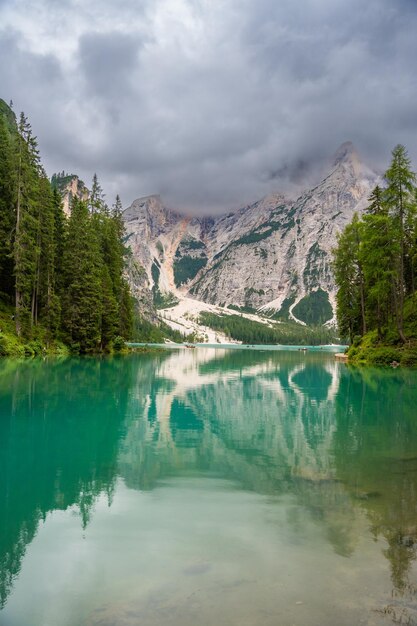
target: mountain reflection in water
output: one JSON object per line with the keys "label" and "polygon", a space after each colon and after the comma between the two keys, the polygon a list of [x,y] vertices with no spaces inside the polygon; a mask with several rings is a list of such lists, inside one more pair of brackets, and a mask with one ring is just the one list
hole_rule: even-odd
{"label": "mountain reflection in water", "polygon": [[[290,533],[292,541],[307,542],[307,522],[319,531],[323,547],[327,543],[343,565],[360,555],[362,541],[371,536],[378,544],[378,569],[389,563],[391,591],[378,596],[362,623],[382,623],[376,619],[417,623],[415,600],[417,532],[417,372],[410,370],[353,370],[335,362],[332,354],[196,349],[105,359],[68,359],[60,361],[0,361],[0,598],[7,624],[25,624],[15,605],[25,600],[19,597],[19,580],[25,569],[25,554],[41,528],[47,532],[49,515],[58,511],[78,514],[80,532],[85,534],[96,516],[110,515],[121,485],[139,494],[164,493],[167,484],[183,489],[184,480],[203,492],[205,484],[215,485],[222,499],[222,490],[263,497],[278,534]],[[129,623],[114,607],[96,619],[94,599],[85,614],[92,624]],[[186,576],[210,576],[210,563],[200,562],[183,568]],[[141,605],[141,623],[158,623]],[[273,521],[281,502],[285,503],[285,520]],[[105,496],[108,513],[103,512],[99,504]],[[178,623],[187,623],[187,616],[178,615]],[[73,624],[66,615],[60,624]],[[269,623],[265,614],[258,623]],[[261,600],[269,609],[270,598]]]}

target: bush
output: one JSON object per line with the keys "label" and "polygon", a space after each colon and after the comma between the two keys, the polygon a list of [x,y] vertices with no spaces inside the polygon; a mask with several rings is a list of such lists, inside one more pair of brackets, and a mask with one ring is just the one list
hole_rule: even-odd
{"label": "bush", "polygon": [[21,344],[15,336],[0,332],[0,356],[13,356],[20,357],[25,355],[23,344]]}
{"label": "bush", "polygon": [[380,347],[369,351],[368,359],[371,364],[378,365],[390,365],[394,361],[400,362],[401,358],[401,352],[394,348],[388,347]]}
{"label": "bush", "polygon": [[125,340],[123,337],[119,336],[117,336],[113,341],[113,347],[114,351],[119,352],[125,347]]}
{"label": "bush", "polygon": [[358,353],[358,348],[353,345],[347,350],[348,357],[350,358],[354,358]]}
{"label": "bush", "polygon": [[39,340],[33,340],[24,345],[24,350],[25,356],[30,356],[30,357],[42,355],[45,351],[45,348]]}
{"label": "bush", "polygon": [[411,366],[417,366],[417,350],[413,351],[408,350],[404,351],[401,357],[401,365],[404,366],[410,367]]}
{"label": "bush", "polygon": [[400,345],[401,343],[401,339],[399,335],[398,330],[395,328],[388,328],[384,335],[384,343],[392,345]]}

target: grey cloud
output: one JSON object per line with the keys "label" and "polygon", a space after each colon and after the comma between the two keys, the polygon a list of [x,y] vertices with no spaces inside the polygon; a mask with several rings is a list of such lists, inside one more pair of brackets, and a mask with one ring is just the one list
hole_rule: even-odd
{"label": "grey cloud", "polygon": [[80,67],[86,80],[86,88],[90,93],[99,95],[106,98],[115,100],[123,96],[126,91],[130,91],[129,78],[137,63],[140,43],[136,38],[117,32],[107,33],[90,33],[80,37],[79,46]]}
{"label": "grey cloud", "polygon": [[[371,164],[385,168],[393,145],[404,142],[417,167],[415,60],[417,56],[417,8],[414,0],[306,0],[296,3],[291,0],[227,0],[208,3],[197,0],[146,0],[139,5],[132,0],[120,5],[111,0],[91,1],[87,7],[75,0],[60,3],[59,16],[52,11],[49,31],[67,15],[69,25],[76,14],[84,28],[67,60],[58,61],[59,51],[37,55],[18,32],[21,18],[16,4],[15,34],[0,33],[2,98],[14,100],[17,106],[26,110],[41,141],[42,153],[49,171],[65,169],[76,171],[88,182],[96,170],[109,199],[119,192],[125,204],[141,195],[160,192],[169,205],[201,212],[229,210],[277,189],[292,192],[314,177],[343,140],[352,140]],[[49,9],[49,0],[37,0],[38,5]]]}

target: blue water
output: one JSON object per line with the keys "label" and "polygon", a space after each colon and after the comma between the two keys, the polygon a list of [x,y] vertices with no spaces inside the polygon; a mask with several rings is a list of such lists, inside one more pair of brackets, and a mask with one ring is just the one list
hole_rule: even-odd
{"label": "blue water", "polygon": [[95,626],[160,625],[343,626],[416,623],[417,481],[417,370],[350,369],[325,351],[266,351],[213,348],[181,349],[103,359],[0,360],[0,624],[7,626]]}

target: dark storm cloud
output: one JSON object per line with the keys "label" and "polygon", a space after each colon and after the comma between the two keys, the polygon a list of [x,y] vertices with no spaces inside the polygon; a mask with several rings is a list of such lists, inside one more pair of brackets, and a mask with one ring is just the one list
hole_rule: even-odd
{"label": "dark storm cloud", "polygon": [[119,191],[125,203],[140,195],[160,192],[170,205],[197,211],[222,210],[251,201],[273,190],[286,189],[290,192],[314,179],[323,164],[343,141],[352,140],[370,163],[383,168],[395,143],[405,143],[417,168],[417,62],[417,9],[415,0],[305,0],[211,0],[162,0],[126,1],[122,6],[108,0],[83,3],[79,0],[56,4],[48,0],[20,1],[0,0],[0,71],[1,97],[26,110],[38,135],[44,160],[50,172],[64,169],[78,172],[88,182],[96,170],[110,200]]}
{"label": "dark storm cloud", "polygon": [[80,66],[86,81],[86,87],[91,93],[99,95],[106,99],[114,100],[116,95],[120,97],[131,90],[129,82],[129,77],[135,68],[137,61],[139,42],[132,37],[126,36],[120,33],[91,33],[84,35],[80,38],[79,47]]}

